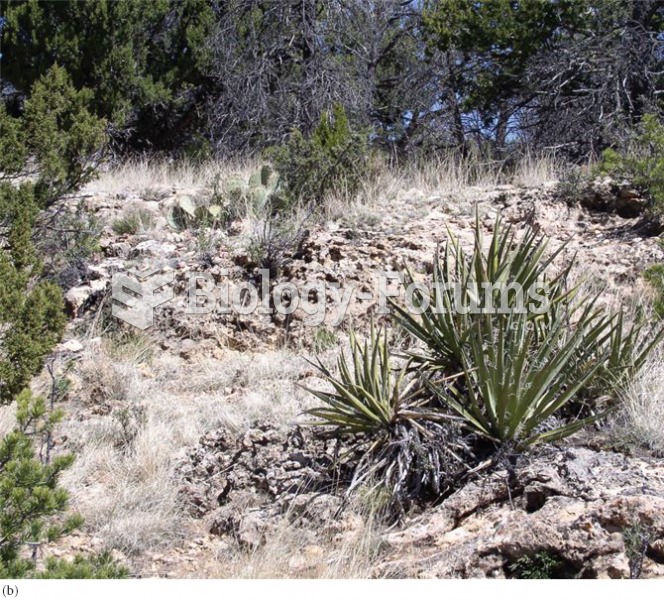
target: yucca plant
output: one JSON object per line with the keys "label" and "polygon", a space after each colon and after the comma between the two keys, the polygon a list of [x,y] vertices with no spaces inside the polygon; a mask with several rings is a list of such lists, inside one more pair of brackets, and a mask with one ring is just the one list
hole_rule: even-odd
{"label": "yucca plant", "polygon": [[605,315],[604,331],[596,343],[588,345],[581,344],[577,350],[576,358],[570,365],[570,378],[580,377],[592,370],[592,375],[566,407],[563,412],[566,417],[574,415],[578,417],[596,415],[614,407],[622,395],[623,390],[642,368],[651,352],[658,346],[664,334],[664,328],[652,326],[645,321],[640,313],[635,314],[632,319],[627,319],[621,310],[611,315]]}
{"label": "yucca plant", "polygon": [[[476,218],[474,248],[469,256],[452,236],[435,260],[432,295],[420,317],[395,304],[396,320],[420,345],[405,355],[401,370],[392,369],[386,334],[377,335],[372,328],[370,339],[363,346],[351,335],[351,361],[341,356],[336,377],[319,362],[319,367],[333,391],[312,391],[324,405],[311,411],[320,424],[331,425],[351,435],[350,448],[360,454],[351,488],[372,478],[389,486],[397,502],[427,493],[440,494],[483,465],[493,464],[479,459],[489,449],[521,452],[536,444],[563,439],[604,414],[594,401],[599,394],[614,390],[636,373],[662,338],[664,331],[650,331],[638,320],[628,326],[622,312],[611,314],[600,309],[599,296],[589,297],[567,284],[572,261],[551,277],[547,272],[563,248],[547,254],[547,240],[529,228],[520,237],[497,218],[492,239],[485,249],[480,224]],[[422,292],[413,304],[424,301]],[[495,461],[504,453],[493,453]]]}
{"label": "yucca plant", "polygon": [[[598,297],[579,296],[577,287],[569,288],[566,282],[572,262],[547,280],[547,271],[561,248],[546,257],[547,240],[529,229],[518,240],[511,228],[503,229],[498,218],[488,250],[484,250],[480,225],[476,218],[474,252],[468,257],[453,237],[436,260],[432,301],[420,319],[396,305],[397,321],[422,344],[423,348],[409,354],[410,361],[422,374],[428,386],[448,408],[463,418],[469,428],[495,443],[525,448],[533,444],[566,437],[602,414],[588,400],[588,395],[614,390],[641,367],[648,355],[661,339],[662,332],[648,332],[639,321],[627,329],[622,313],[606,314],[598,308]],[[538,303],[520,306],[518,295],[503,295],[503,288],[518,290]],[[442,385],[435,380],[459,371],[463,374],[451,384]],[[563,416],[568,420],[551,425],[553,416]],[[466,310],[468,302],[474,302],[475,310]],[[485,288],[490,291],[482,297],[478,291]],[[494,310],[497,300],[501,310]],[[535,287],[539,293],[530,296]]]}
{"label": "yucca plant", "polygon": [[509,444],[520,450],[536,443],[556,440],[570,435],[598,416],[593,416],[547,426],[547,421],[569,402],[593,377],[606,360],[606,355],[595,356],[596,360],[585,370],[576,369],[578,349],[582,347],[601,349],[600,342],[608,330],[617,326],[614,322],[598,313],[588,313],[583,322],[570,332],[566,319],[558,318],[546,329],[544,337],[539,336],[536,346],[532,345],[537,335],[526,314],[513,312],[497,320],[477,319],[463,355],[463,378],[444,389],[432,382],[428,384],[445,404],[462,417],[471,429],[500,445]]}
{"label": "yucca plant", "polygon": [[623,313],[621,310],[616,316],[615,326],[611,328],[605,341],[607,360],[600,368],[592,383],[591,389],[597,393],[607,390],[618,389],[627,384],[642,368],[650,354],[661,341],[664,334],[664,328],[660,326],[659,328],[649,326],[641,312],[637,312],[631,325],[626,324]]}
{"label": "yucca plant", "polygon": [[[424,350],[408,355],[414,367],[427,372],[456,372],[462,368],[464,355],[478,318],[496,319],[501,311],[508,312],[521,308],[526,310],[528,320],[540,332],[555,314],[567,313],[576,293],[576,288],[567,289],[566,282],[572,263],[553,278],[547,278],[547,269],[564,248],[564,245],[545,258],[548,240],[529,228],[518,242],[512,227],[504,229],[499,218],[495,222],[493,236],[486,251],[478,215],[476,217],[473,253],[468,257],[458,241],[449,231],[447,243],[436,253],[433,272],[433,284],[428,307],[418,319],[400,305],[393,302],[398,324],[415,338],[423,342]],[[527,300],[522,292],[531,290],[540,294]],[[406,272],[405,287],[413,282],[412,274]],[[536,311],[518,305],[520,300],[524,304],[535,304]],[[425,300],[417,289],[415,295],[416,304]]]}
{"label": "yucca plant", "polygon": [[387,331],[377,333],[372,326],[370,338],[363,345],[358,341],[355,333],[351,331],[350,338],[351,359],[349,363],[343,351],[337,362],[338,374],[337,378],[318,360],[317,366],[326,380],[332,385],[333,391],[326,392],[305,388],[323,402],[324,406],[310,410],[309,414],[319,419],[321,424],[338,426],[342,432],[367,433],[389,428],[399,420],[412,418],[416,415],[412,404],[416,395],[416,378],[405,383],[406,369],[396,370],[392,366],[387,343]]}
{"label": "yucca plant", "polygon": [[435,496],[451,486],[453,481],[468,469],[470,448],[458,434],[460,420],[430,407],[431,394],[424,394],[418,377],[409,372],[407,365],[397,369],[392,365],[387,339],[387,332],[377,333],[372,326],[369,338],[363,345],[352,331],[350,337],[351,354],[348,360],[343,353],[337,362],[337,377],[319,361],[316,365],[332,388],[331,392],[305,388],[322,401],[323,405],[307,412],[318,420],[313,424],[336,427],[340,433],[353,434],[348,443],[345,459],[354,464],[354,474],[348,493],[370,481],[375,487],[384,486],[389,489],[393,501],[392,508],[402,509],[409,499],[430,494]]}

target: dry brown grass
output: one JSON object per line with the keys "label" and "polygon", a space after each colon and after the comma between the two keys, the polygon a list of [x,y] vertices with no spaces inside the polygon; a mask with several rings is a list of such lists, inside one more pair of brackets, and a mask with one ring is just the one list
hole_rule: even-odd
{"label": "dry brown grass", "polygon": [[409,187],[420,190],[427,194],[434,193],[445,195],[458,195],[468,191],[472,192],[471,188],[489,189],[503,182],[502,164],[479,160],[474,157],[462,158],[452,155],[428,160],[419,165],[410,165],[405,168],[403,176]]}
{"label": "dry brown grass", "polygon": [[16,422],[15,417],[15,413],[16,407],[14,403],[10,405],[0,405],[0,438],[4,437],[14,429]]}
{"label": "dry brown grass", "polygon": [[246,547],[234,543],[218,557],[219,567],[214,576],[219,578],[268,579],[299,578],[332,579],[362,579],[371,577],[383,544],[381,535],[386,529],[374,508],[365,504],[355,513],[348,512],[333,520],[306,527],[291,524],[288,512],[283,518],[266,536],[265,542],[257,547]]}
{"label": "dry brown grass", "polygon": [[[561,167],[553,157],[537,157],[527,154],[513,167],[511,175],[507,173],[503,162],[486,160],[472,155],[464,157],[451,153],[418,162],[401,165],[392,165],[387,159],[378,157],[373,160],[359,194],[351,198],[343,194],[327,199],[333,206],[370,205],[392,198],[407,190],[416,189],[426,194],[456,195],[479,189],[489,189],[498,185],[512,182],[519,185],[536,186],[555,180]],[[142,192],[146,199],[159,199],[159,195],[165,190],[176,188],[210,188],[217,181],[223,181],[232,177],[247,179],[260,165],[260,161],[251,159],[234,162],[207,161],[199,164],[158,160],[135,159],[102,170],[100,176],[88,186],[87,193],[101,192],[107,194],[133,192]]]}
{"label": "dry brown grass", "polygon": [[135,370],[127,364],[112,361],[109,357],[101,353],[101,349],[95,355],[86,357],[80,366],[79,373],[88,403],[92,407],[112,406],[127,401],[132,381],[136,376]]}
{"label": "dry brown grass", "polygon": [[145,158],[131,160],[101,170],[99,177],[88,185],[86,191],[90,193],[101,192],[107,194],[132,192],[145,192],[147,196],[155,196],[148,199],[158,199],[161,190],[172,188],[187,188],[210,187],[218,180],[222,180],[235,176],[246,178],[259,166],[255,160],[247,160],[235,162],[223,162],[209,161],[201,163],[176,162]]}
{"label": "dry brown grass", "polygon": [[281,427],[285,428],[295,423],[305,410],[312,406],[313,397],[297,385],[311,368],[304,358],[290,349],[266,351],[259,353],[228,351],[222,360],[204,359],[198,361],[196,366],[190,366],[187,378],[175,378],[168,387],[169,393],[179,397],[185,395],[195,398],[207,398],[218,407],[215,417],[218,423],[237,432],[259,419],[266,419]]}
{"label": "dry brown grass", "polygon": [[528,153],[517,163],[512,182],[516,185],[524,187],[540,187],[544,185],[553,183],[558,180],[563,169],[563,165],[553,156],[534,156]]}
{"label": "dry brown grass", "polygon": [[85,517],[87,530],[103,541],[104,546],[132,553],[167,544],[178,538],[183,530],[182,516],[172,479],[172,462],[174,454],[184,445],[195,442],[198,431],[193,432],[184,427],[188,416],[177,418],[168,402],[174,398],[165,398],[146,381],[143,366],[132,360],[120,360],[111,356],[108,344],[97,343],[90,346],[77,369],[82,383],[80,394],[87,403],[87,418],[70,410],[62,427],[63,432],[69,439],[77,458],[73,467],[64,474],[63,483],[71,491],[73,508]]}
{"label": "dry brown grass", "polygon": [[616,419],[616,433],[618,437],[629,443],[635,443],[651,450],[659,456],[664,456],[664,349],[660,347],[659,351],[653,353],[642,370],[627,387],[624,392],[622,405]]}
{"label": "dry brown grass", "polygon": [[397,199],[406,200],[410,210],[415,211],[421,209],[425,214],[430,208],[431,200],[450,199],[468,214],[472,213],[472,205],[469,200],[474,199],[479,191],[490,190],[500,185],[512,184],[524,187],[534,187],[552,184],[557,178],[562,166],[552,157],[536,157],[526,154],[508,173],[503,162],[482,160],[474,156],[463,158],[455,154],[448,154],[417,163],[392,167],[385,159],[375,159],[358,195],[351,198],[341,195],[328,198],[322,211],[326,219],[341,221],[354,229],[370,229],[380,224],[385,215],[385,206]]}
{"label": "dry brown grass", "polygon": [[146,336],[122,338],[94,338],[86,340],[87,348],[74,374],[80,379],[76,392],[77,406],[65,407],[67,415],[61,428],[77,458],[73,467],[64,474],[63,483],[71,491],[73,508],[84,516],[87,530],[109,548],[115,548],[131,554],[171,545],[182,539],[188,525],[185,511],[178,503],[174,468],[184,448],[195,445],[203,433],[224,426],[239,431],[258,419],[269,419],[285,427],[294,421],[312,401],[296,384],[308,367],[306,361],[287,350],[261,353],[242,353],[229,350],[222,359],[200,358],[190,362],[168,353],[158,353],[147,347]]}

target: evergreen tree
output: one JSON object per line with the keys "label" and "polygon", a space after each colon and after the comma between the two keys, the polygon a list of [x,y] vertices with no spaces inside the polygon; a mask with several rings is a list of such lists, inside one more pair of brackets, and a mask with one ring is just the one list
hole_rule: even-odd
{"label": "evergreen tree", "polygon": [[[38,458],[34,449],[40,440],[50,446],[50,433],[62,415],[60,411],[47,409],[43,398],[35,398],[26,388],[61,335],[65,325],[62,294],[59,287],[42,279],[42,265],[33,241],[42,209],[60,200],[63,194],[75,190],[92,177],[91,160],[104,142],[104,122],[89,112],[92,94],[85,90],[76,90],[62,66],[54,65],[33,83],[21,115],[13,117],[0,102],[0,306],[0,404],[16,403],[16,428],[0,440],[0,578],[28,577],[34,574],[35,562],[25,557],[25,547],[56,539],[80,524],[79,517],[66,517],[68,493],[57,484],[61,473],[72,463],[72,456],[50,456],[50,447]],[[90,560],[79,557],[71,564],[51,559],[40,577],[121,577],[127,574],[105,555]],[[37,181],[15,184],[29,174]]]}
{"label": "evergreen tree", "polygon": [[76,88],[95,90],[89,102],[93,113],[111,122],[115,140],[119,143],[125,140],[135,147],[163,148],[181,141],[183,134],[201,125],[196,116],[205,100],[206,70],[209,52],[205,42],[214,25],[214,14],[208,0],[83,0],[71,1],[49,0],[0,0],[0,14],[6,21],[2,34],[2,77],[18,98],[29,94],[31,87],[57,63],[66,70]]}

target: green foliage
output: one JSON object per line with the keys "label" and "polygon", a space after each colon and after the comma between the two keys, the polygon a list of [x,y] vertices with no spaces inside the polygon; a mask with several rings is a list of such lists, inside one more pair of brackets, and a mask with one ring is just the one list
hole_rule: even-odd
{"label": "green foliage", "polygon": [[[424,344],[424,351],[412,353],[411,360],[419,369],[429,374],[429,388],[474,431],[499,444],[509,443],[524,448],[534,444],[566,437],[599,415],[591,408],[587,419],[546,426],[548,419],[558,414],[569,405],[595,392],[611,393],[642,367],[647,356],[662,337],[664,330],[658,332],[646,331],[641,321],[627,328],[621,314],[606,314],[596,308],[596,297],[578,297],[577,288],[567,289],[566,282],[571,263],[556,276],[547,280],[546,271],[563,247],[545,258],[546,239],[529,230],[519,239],[497,219],[488,252],[484,250],[480,223],[476,220],[474,253],[468,258],[458,242],[452,238],[435,264],[431,302],[419,319],[404,308],[396,306],[398,320],[404,329]],[[462,375],[453,385],[441,387],[434,382],[438,374],[449,376],[455,373]]]}
{"label": "green foliage", "polygon": [[[22,577],[34,574],[35,562],[22,558],[26,543],[35,549],[39,544],[56,539],[81,524],[80,517],[66,517],[67,492],[57,485],[60,475],[72,462],[72,456],[51,456],[51,434],[63,414],[58,410],[47,410],[44,398],[35,398],[26,387],[60,337],[65,325],[62,295],[59,287],[43,279],[43,267],[33,240],[37,227],[49,227],[40,221],[44,208],[50,207],[62,197],[90,180],[94,173],[89,164],[104,142],[104,122],[87,110],[93,97],[89,91],[75,89],[66,71],[55,63],[35,80],[18,117],[8,113],[4,103],[0,105],[0,276],[0,405],[16,401],[17,428],[0,440],[0,577]],[[78,559],[70,566],[52,560],[43,576],[106,575],[120,572],[104,557],[98,562]],[[12,177],[37,181],[14,186],[9,182]],[[40,11],[38,2],[22,3],[31,10]]]}
{"label": "green foliage", "polygon": [[280,177],[284,198],[287,203],[320,203],[330,194],[340,194],[351,197],[359,190],[368,167],[368,137],[366,132],[353,130],[341,105],[336,105],[332,113],[328,111],[324,112],[317,127],[308,139],[298,130],[293,130],[287,143],[277,148],[273,148],[267,153]]}
{"label": "green foliage", "polygon": [[323,392],[305,388],[325,404],[325,407],[312,409],[309,413],[321,420],[322,424],[335,425],[345,432],[371,432],[383,428],[390,428],[397,420],[410,418],[412,410],[411,404],[414,381],[405,384],[406,368],[395,376],[391,364],[385,331],[383,338],[372,331],[371,339],[362,346],[357,340],[354,333],[351,333],[350,342],[352,355],[350,365],[343,352],[337,363],[339,374],[337,378],[319,361],[317,365],[326,381],[334,388],[334,392]]}
{"label": "green foliage", "polygon": [[250,176],[248,182],[239,177],[232,177],[224,181],[215,180],[212,196],[207,203],[186,195],[178,197],[168,213],[167,218],[169,225],[173,228],[179,230],[194,228],[219,226],[226,227],[234,220],[248,215],[261,216],[271,211],[273,206],[277,203],[279,194],[279,177],[269,165],[265,165]]}
{"label": "green foliage", "polygon": [[7,401],[9,395],[18,391],[28,382],[30,377],[38,372],[42,365],[45,357],[60,338],[65,322],[61,292],[56,285],[49,283],[39,283],[33,287],[20,304],[12,310],[3,342],[4,356],[0,364],[0,378],[3,384],[0,390],[0,400]]}
{"label": "green foliage", "polygon": [[625,553],[628,559],[631,579],[636,579],[640,578],[643,564],[649,545],[655,534],[652,527],[635,518],[634,521],[627,527],[622,532],[625,549]]}
{"label": "green foliage", "polygon": [[96,115],[109,121],[115,149],[172,151],[198,162],[216,152],[235,157],[239,151],[251,153],[282,142],[293,127],[309,135],[322,111],[339,101],[357,123],[373,125],[372,143],[399,155],[449,144],[452,136],[459,145],[482,137],[493,128],[502,145],[512,140],[511,132],[542,147],[563,147],[562,152],[576,153],[578,142],[600,148],[622,117],[637,119],[649,105],[661,105],[660,55],[656,41],[662,27],[662,13],[655,0],[641,0],[637,8],[624,0],[481,0],[350,2],[341,9],[333,2],[287,0],[0,0],[0,13],[5,21],[2,31],[4,89],[16,114],[35,82],[57,64],[68,71],[76,88],[94,90],[91,108]]}
{"label": "green foliage", "polygon": [[508,566],[508,568],[512,576],[518,579],[553,579],[562,578],[560,571],[563,564],[561,560],[553,554],[547,551],[543,551],[530,555],[526,555],[521,557]]}
{"label": "green foliage", "polygon": [[35,455],[34,442],[39,439],[45,440],[62,417],[61,411],[48,411],[44,399],[40,397],[35,397],[27,390],[18,395],[16,415],[17,428],[0,440],[0,578],[34,577],[39,578],[109,578],[125,577],[128,571],[121,567],[106,553],[86,559],[77,555],[71,563],[53,559],[48,560],[45,571],[36,572],[34,561],[23,558],[21,551],[25,545],[37,546],[45,542],[57,540],[82,524],[81,517],[64,515],[68,504],[68,493],[58,485],[61,473],[73,463],[73,456],[61,455],[53,458]]}
{"label": "green foliage", "polygon": [[72,561],[55,559],[51,557],[47,559],[45,571],[32,574],[31,578],[38,579],[123,579],[128,577],[129,573],[127,568],[119,565],[108,551],[89,557],[75,556]]}
{"label": "green foliage", "polygon": [[457,81],[458,91],[463,93],[465,110],[481,109],[489,119],[495,116],[497,111],[504,110],[516,91],[522,88],[527,80],[524,76],[532,58],[549,48],[564,31],[577,27],[584,17],[584,11],[579,5],[579,0],[563,0],[556,2],[497,0],[487,0],[480,2],[468,2],[464,0],[447,0],[432,5],[425,13],[424,22],[429,45],[444,51],[455,50],[473,58],[464,67],[458,70]]}
{"label": "green foliage", "polygon": [[238,177],[232,177],[224,181],[215,181],[210,207],[214,212],[215,217],[224,227],[236,219],[245,217],[249,214],[256,216],[264,216],[273,211],[279,202],[280,194],[280,178],[270,165],[264,165],[251,175],[247,181]]}
{"label": "green foliage", "polygon": [[27,164],[28,157],[34,159],[37,165],[37,180],[35,192],[42,207],[52,204],[62,195],[70,192],[87,183],[93,176],[92,160],[100,151],[105,141],[105,122],[94,116],[89,110],[93,94],[88,90],[75,90],[65,69],[55,65],[34,83],[21,116],[16,117],[9,114],[4,104],[0,102],[0,178],[30,174]]}
{"label": "green foliage", "polygon": [[268,165],[263,165],[259,170],[251,175],[247,187],[233,188],[228,189],[232,197],[239,195],[246,198],[255,215],[256,214],[263,214],[265,208],[272,208],[273,204],[278,201],[278,197],[280,189],[280,176]]}
{"label": "green foliage", "polygon": [[[476,217],[474,250],[468,256],[453,236],[436,258],[430,297],[415,288],[410,308],[394,304],[397,322],[418,343],[404,358],[409,360],[400,372],[393,371],[386,338],[373,333],[363,347],[351,336],[352,358],[340,357],[336,375],[321,364],[317,365],[332,390],[310,390],[323,404],[309,412],[325,424],[350,434],[360,455],[351,489],[367,479],[390,488],[397,502],[412,495],[439,494],[464,476],[488,446],[498,450],[524,451],[534,445],[564,438],[603,415],[592,402],[601,394],[613,392],[642,367],[648,355],[664,335],[664,328],[649,331],[640,321],[627,328],[621,314],[608,314],[597,308],[597,298],[580,296],[578,288],[569,289],[566,282],[572,263],[551,278],[547,273],[562,249],[547,253],[547,240],[529,228],[519,236],[497,219],[489,246],[484,243],[480,221]],[[409,274],[404,282],[409,288],[413,281]]]}
{"label": "green foliage", "polygon": [[45,278],[56,280],[65,290],[80,284],[87,274],[87,264],[95,253],[100,252],[100,240],[103,229],[101,221],[93,214],[87,211],[83,202],[79,202],[74,209],[56,207],[46,216],[47,223],[40,230],[35,243],[39,254],[43,257]]}
{"label": "green foliage", "polygon": [[321,326],[314,334],[314,347],[316,352],[319,353],[326,351],[334,347],[338,344],[338,339],[334,332]]}
{"label": "green foliage", "polygon": [[17,174],[23,169],[27,156],[27,149],[24,132],[21,121],[12,117],[8,114],[4,104],[0,103],[0,179]]}
{"label": "green foliage", "polygon": [[211,160],[214,158],[213,148],[211,142],[199,133],[193,135],[191,140],[182,147],[182,160],[193,165],[199,165]]}
{"label": "green foliage", "polygon": [[[607,361],[599,367],[597,374],[589,383],[585,390],[592,396],[598,397],[603,394],[609,394],[621,388],[632,379],[641,369],[655,346],[661,341],[664,330],[658,326],[651,326],[646,322],[642,310],[638,310],[632,316],[631,326],[627,327],[623,310],[613,316],[613,323],[609,328],[602,344],[607,355]],[[579,359],[579,365],[587,365],[589,359],[586,353],[581,353]]]}
{"label": "green foliage", "polygon": [[17,418],[17,430],[4,437],[0,442],[0,577],[22,577],[33,568],[32,563],[20,557],[20,548],[27,543],[40,543],[47,540],[53,540],[80,525],[80,518],[57,519],[67,506],[67,492],[57,485],[60,473],[72,463],[72,456],[58,456],[49,464],[42,464],[36,459],[32,441],[28,434],[42,433],[57,421],[58,415],[47,415],[43,399],[33,398],[29,392],[24,392],[18,397]]}
{"label": "green foliage", "polygon": [[[4,135],[0,144],[15,144],[6,157],[1,153],[0,166],[5,175],[37,175],[36,184],[24,183],[17,187],[0,180],[0,278],[3,282],[0,292],[0,325],[2,332],[0,359],[0,403],[9,403],[39,370],[45,357],[59,338],[64,328],[63,303],[60,290],[54,284],[41,280],[43,269],[33,239],[40,210],[53,204],[65,193],[71,192],[88,181],[94,173],[89,163],[104,141],[104,122],[91,114],[88,108],[92,98],[91,92],[74,88],[67,73],[56,64],[35,81],[20,117],[10,116],[4,106],[0,104],[0,130]],[[34,160],[36,168],[28,168],[28,157]]]}
{"label": "green foliage", "polygon": [[[416,366],[430,372],[445,371],[457,372],[462,368],[465,351],[470,337],[475,334],[476,322],[484,319],[485,312],[493,322],[505,318],[515,309],[524,313],[530,322],[543,321],[538,311],[553,314],[561,311],[570,303],[573,290],[565,291],[565,281],[571,265],[548,281],[545,271],[562,251],[562,247],[545,258],[548,241],[530,228],[517,243],[516,233],[510,228],[503,230],[500,220],[496,221],[491,242],[486,252],[478,216],[475,223],[475,240],[472,255],[468,258],[457,240],[450,233],[442,252],[437,253],[434,263],[433,283],[429,305],[418,320],[403,308],[395,306],[400,325],[413,336],[425,342],[425,352],[411,356]],[[410,286],[413,282],[412,275],[407,274],[405,284]],[[528,296],[529,289],[538,293],[533,299]],[[548,288],[546,295],[538,296]]]}
{"label": "green foliage", "polygon": [[105,123],[89,112],[88,107],[94,95],[90,90],[75,90],[69,76],[63,68],[56,65],[33,85],[29,99],[25,103],[24,119],[29,149],[38,162],[40,181],[38,185],[44,204],[51,204],[63,194],[78,188],[88,182],[94,174],[94,169],[89,165],[93,157],[99,150],[105,141],[104,127]]}
{"label": "green foliage", "polygon": [[37,203],[34,196],[34,189],[32,185],[26,183],[17,188],[5,182],[0,184],[0,222],[6,229],[6,240],[2,247],[7,250],[13,266],[20,271],[25,271],[25,276],[31,276],[33,267],[37,271],[39,266],[34,245],[31,237],[32,231],[38,211]]}
{"label": "green foliage", "polygon": [[[15,144],[6,160],[3,152],[0,162],[5,175],[36,176],[36,184],[24,183],[17,187],[0,180],[0,225],[3,229],[0,239],[0,276],[4,283],[0,295],[0,323],[3,329],[0,358],[0,403],[10,402],[41,367],[44,358],[59,338],[64,327],[63,303],[60,291],[55,285],[42,280],[43,268],[34,242],[35,228],[52,226],[58,219],[52,219],[50,225],[39,224],[38,219],[41,210],[54,204],[65,193],[71,192],[91,179],[94,172],[89,163],[104,141],[104,122],[93,116],[87,108],[91,100],[91,92],[75,90],[66,72],[56,65],[35,82],[21,116],[15,117],[8,114],[4,104],[0,105],[0,130],[4,133],[8,144]],[[49,234],[43,233],[39,237],[41,250],[48,245]],[[61,257],[50,253],[50,266],[58,263]],[[28,166],[28,157],[35,163]]]}
{"label": "green foliage", "polygon": [[[7,262],[6,257],[0,256],[0,277],[8,276],[9,289],[4,289],[0,301],[0,319],[6,328],[3,334],[3,355],[0,361],[0,403],[9,403],[40,369],[46,356],[60,337],[65,323],[61,293],[59,287],[49,283],[40,283],[23,296],[23,286],[16,284],[16,274]],[[12,298],[16,301],[13,305],[8,301]]]}
{"label": "green foliage", "polygon": [[621,151],[610,148],[603,152],[599,168],[600,172],[616,177],[625,178],[645,191],[648,195],[650,202],[650,210],[653,215],[660,216],[664,213],[664,127],[655,115],[647,114],[643,118],[634,138],[627,148]]}
{"label": "green foliage", "polygon": [[195,225],[202,214],[202,207],[198,206],[194,198],[187,196],[181,196],[176,199],[173,206],[169,210],[167,217],[168,224],[174,229],[179,230],[183,230]]}
{"label": "green foliage", "polygon": [[215,13],[207,0],[158,0],[147,2],[136,0],[81,0],[72,2],[25,0],[1,0],[0,6],[7,21],[2,33],[3,63],[3,78],[17,88],[20,93],[28,93],[36,81],[47,74],[54,65],[59,65],[69,73],[76,87],[94,90],[91,107],[97,115],[113,123],[115,131],[131,126],[132,139],[137,143],[164,144],[165,139],[180,142],[188,124],[196,123],[196,103],[209,64],[210,50],[205,41],[213,26]]}
{"label": "green foliage", "polygon": [[196,199],[189,196],[179,196],[167,213],[167,221],[169,226],[176,230],[195,229],[215,227],[228,222],[230,211],[229,206],[222,206],[218,204],[209,203],[201,203]]}
{"label": "green foliage", "polygon": [[563,200],[568,206],[576,206],[583,200],[588,188],[592,182],[593,177],[592,170],[584,167],[568,166],[562,173],[556,186],[556,192],[559,198]]}
{"label": "green foliage", "polygon": [[350,339],[352,356],[349,360],[342,354],[337,363],[338,375],[334,374],[319,361],[317,366],[333,391],[308,390],[322,402],[324,406],[307,411],[319,420],[317,424],[337,427],[340,432],[351,434],[349,455],[354,474],[348,491],[368,488],[369,493],[389,493],[389,508],[401,512],[413,498],[434,497],[447,490],[467,470],[468,446],[459,438],[455,423],[430,404],[430,398],[422,394],[418,378],[408,373],[407,364],[398,370],[393,367],[387,341],[387,331],[382,335],[372,329],[370,337],[362,346],[352,332]]}
{"label": "green foliage", "polygon": [[0,322],[3,328],[2,351],[0,358],[0,403],[8,403],[28,383],[30,379],[41,367],[45,357],[59,338],[65,326],[62,296],[59,287],[44,281],[34,281],[42,272],[31,237],[37,209],[32,186],[25,184],[17,189],[6,183],[0,185],[0,223],[10,223],[4,250],[0,247],[0,279],[4,283],[0,289]]}
{"label": "green foliage", "polygon": [[[557,316],[538,333],[533,329],[526,313],[512,312],[494,322],[490,319],[477,319],[461,355],[463,378],[463,384],[446,389],[430,384],[433,391],[473,429],[490,440],[500,444],[516,443],[520,449],[539,443],[561,439],[576,431],[593,419],[577,420],[561,425],[546,427],[547,420],[557,413],[587,385],[605,359],[600,343],[601,337],[606,332],[607,324],[603,319],[586,318],[572,332],[568,332],[566,315]],[[581,371],[577,370],[577,356],[580,349],[592,349],[593,365]]]}

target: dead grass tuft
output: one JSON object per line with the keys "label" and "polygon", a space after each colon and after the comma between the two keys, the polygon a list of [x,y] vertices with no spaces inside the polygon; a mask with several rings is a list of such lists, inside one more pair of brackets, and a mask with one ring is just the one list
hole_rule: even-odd
{"label": "dead grass tuft", "polygon": [[259,166],[255,160],[246,160],[234,162],[226,162],[208,161],[200,164],[183,161],[166,161],[143,158],[130,160],[101,171],[99,177],[88,185],[86,191],[89,193],[102,192],[106,194],[133,192],[139,192],[147,200],[160,200],[168,188],[183,188],[210,187],[218,180],[238,176],[248,179],[251,173]]}
{"label": "dead grass tuft", "polygon": [[312,401],[296,384],[310,368],[305,360],[288,351],[242,353],[229,350],[222,359],[207,358],[188,361],[170,354],[154,354],[144,334],[133,335],[119,343],[114,336],[88,339],[88,347],[73,374],[80,378],[79,393],[71,395],[84,402],[80,408],[65,407],[66,417],[61,429],[77,459],[72,468],[64,474],[63,483],[71,491],[73,508],[84,516],[89,533],[102,540],[104,547],[134,554],[169,546],[182,539],[187,527],[187,517],[177,498],[178,483],[174,478],[175,467],[185,448],[195,445],[204,433],[223,426],[239,431],[258,419],[270,419],[284,427],[293,422]]}
{"label": "dead grass tuft", "polygon": [[664,349],[660,348],[658,352],[653,353],[642,370],[627,387],[623,395],[623,402],[616,420],[616,434],[628,443],[635,443],[649,449],[659,456],[664,456]]}
{"label": "dead grass tuft", "polygon": [[221,578],[279,579],[286,578],[347,579],[365,579],[371,577],[382,546],[382,534],[385,529],[376,513],[366,507],[364,512],[335,518],[333,522],[324,522],[312,527],[297,526],[292,524],[288,512],[283,518],[266,536],[265,543],[258,547],[248,548],[234,543],[219,558],[219,568],[215,576]]}

